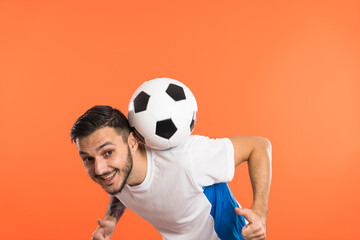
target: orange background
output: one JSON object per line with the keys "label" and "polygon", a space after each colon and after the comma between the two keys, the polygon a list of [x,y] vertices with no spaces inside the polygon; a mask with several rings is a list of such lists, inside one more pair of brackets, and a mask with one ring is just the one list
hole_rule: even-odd
{"label": "orange background", "polygon": [[[270,196],[268,222],[268,240],[325,239],[360,239],[360,162],[360,1],[219,1],[209,0],[187,1],[39,1],[20,1],[0,0],[0,149],[1,163],[0,174],[1,198],[0,239],[89,239],[97,225],[96,218],[105,216],[108,198],[106,193],[88,177],[78,156],[75,145],[71,144],[69,133],[73,123],[83,112],[94,105],[103,104],[111,105],[127,112],[127,105],[132,94],[141,83],[152,78],[165,76],[180,80],[192,90],[197,99],[199,111],[194,133],[217,137],[236,135],[260,135],[270,139],[273,146],[273,178]],[[128,210],[117,226],[113,239],[161,239],[151,226]],[[238,201],[245,207],[251,207],[252,193],[246,165],[237,168],[235,179],[229,184]]]}

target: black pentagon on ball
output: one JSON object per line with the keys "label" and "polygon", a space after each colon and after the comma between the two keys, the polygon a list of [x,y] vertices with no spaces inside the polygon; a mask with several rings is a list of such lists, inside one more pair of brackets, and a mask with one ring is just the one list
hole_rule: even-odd
{"label": "black pentagon on ball", "polygon": [[185,93],[183,88],[180,86],[171,83],[168,87],[166,91],[166,92],[174,101],[178,101],[186,99]]}
{"label": "black pentagon on ball", "polygon": [[140,111],[145,111],[147,107],[149,101],[150,95],[149,95],[143,91],[142,91],[135,97],[134,102],[134,109],[135,113],[142,112]]}
{"label": "black pentagon on ball", "polygon": [[193,117],[191,122],[190,125],[190,132],[192,132],[196,121],[196,117],[197,111],[194,111],[193,113]]}
{"label": "black pentagon on ball", "polygon": [[190,128],[190,132],[192,132],[195,124],[195,120],[194,119],[191,121]]}
{"label": "black pentagon on ball", "polygon": [[166,139],[170,139],[175,133],[177,131],[177,127],[176,127],[171,119],[165,119],[167,120],[162,120],[157,122],[156,125],[156,130],[155,134],[159,136]]}

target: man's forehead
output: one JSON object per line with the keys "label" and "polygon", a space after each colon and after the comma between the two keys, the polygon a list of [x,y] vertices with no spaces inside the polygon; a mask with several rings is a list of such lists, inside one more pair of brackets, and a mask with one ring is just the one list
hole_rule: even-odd
{"label": "man's forehead", "polygon": [[116,141],[119,136],[113,128],[105,127],[107,128],[102,128],[95,131],[91,134],[89,136],[81,137],[76,139],[76,144],[79,150],[83,149],[84,148],[97,148],[107,142],[107,146],[110,142],[113,145],[115,145]]}

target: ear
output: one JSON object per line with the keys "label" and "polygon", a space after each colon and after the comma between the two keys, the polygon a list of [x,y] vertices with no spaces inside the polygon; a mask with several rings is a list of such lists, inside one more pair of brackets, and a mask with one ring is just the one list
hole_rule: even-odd
{"label": "ear", "polygon": [[133,132],[130,132],[128,139],[128,145],[131,151],[134,152],[137,150],[138,146],[139,146],[138,141]]}

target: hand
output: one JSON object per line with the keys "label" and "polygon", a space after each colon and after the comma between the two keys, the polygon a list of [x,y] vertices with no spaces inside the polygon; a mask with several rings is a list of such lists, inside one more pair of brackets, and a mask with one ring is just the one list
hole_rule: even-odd
{"label": "hand", "polygon": [[[116,219],[114,218],[113,219],[109,218],[105,218],[104,220],[100,219],[97,219],[97,221],[99,225],[95,231],[93,232],[91,240],[110,240],[111,235],[112,236],[116,223]],[[115,221],[113,220],[115,219]]]}
{"label": "hand", "polygon": [[265,216],[258,211],[251,209],[239,208],[235,208],[235,210],[236,214],[241,215],[249,222],[248,224],[244,226],[241,233],[244,238],[244,240],[265,240],[266,238],[266,214]]}

